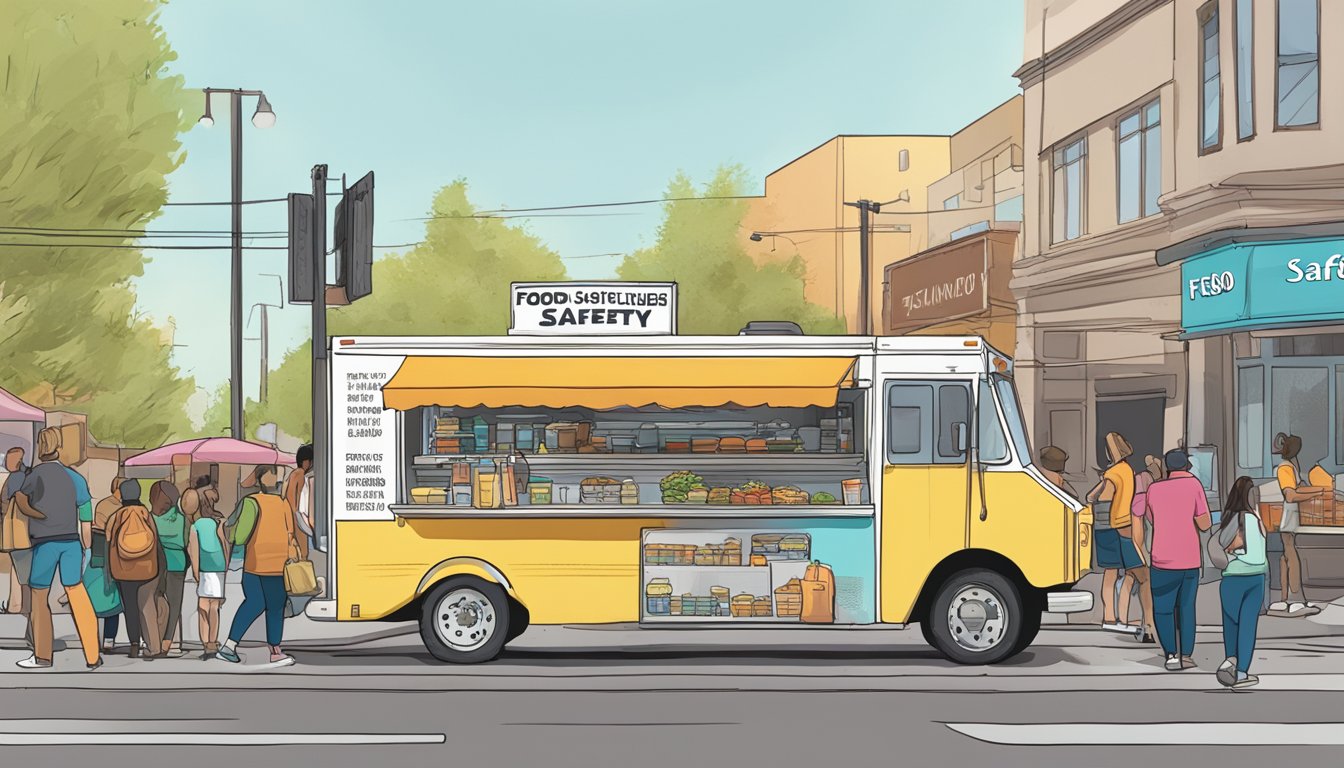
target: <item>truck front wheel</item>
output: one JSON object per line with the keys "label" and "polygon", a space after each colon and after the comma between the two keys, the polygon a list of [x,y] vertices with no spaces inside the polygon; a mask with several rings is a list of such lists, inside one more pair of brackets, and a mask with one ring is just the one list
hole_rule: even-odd
{"label": "truck front wheel", "polygon": [[510,610],[507,595],[500,586],[472,576],[454,576],[443,581],[432,589],[423,604],[420,625],[420,634],[427,649],[436,658],[444,662],[465,664],[487,662],[499,655],[510,636]]}
{"label": "truck front wheel", "polygon": [[932,602],[922,628],[934,647],[948,659],[960,664],[974,665],[999,663],[1017,653],[1023,636],[1030,630],[1019,589],[1011,580],[996,572],[984,569],[969,569],[954,574],[943,583]]}

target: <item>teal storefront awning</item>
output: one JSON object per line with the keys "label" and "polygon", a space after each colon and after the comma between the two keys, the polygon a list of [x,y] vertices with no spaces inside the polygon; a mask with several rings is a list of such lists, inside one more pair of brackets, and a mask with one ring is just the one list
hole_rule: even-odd
{"label": "teal storefront awning", "polygon": [[1183,259],[1181,270],[1181,309],[1183,335],[1188,338],[1242,330],[1294,327],[1344,322],[1344,237],[1229,244]]}

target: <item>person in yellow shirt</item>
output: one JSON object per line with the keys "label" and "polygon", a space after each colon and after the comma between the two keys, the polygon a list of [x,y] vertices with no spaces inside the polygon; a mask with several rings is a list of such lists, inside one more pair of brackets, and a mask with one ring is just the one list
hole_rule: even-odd
{"label": "person in yellow shirt", "polygon": [[1303,617],[1319,613],[1321,609],[1307,602],[1302,584],[1300,555],[1296,547],[1295,536],[1300,527],[1300,503],[1321,498],[1328,490],[1305,482],[1298,459],[1302,448],[1302,441],[1299,436],[1280,433],[1275,436],[1272,451],[1282,459],[1276,471],[1276,478],[1283,495],[1283,513],[1279,528],[1283,549],[1280,561],[1281,600],[1271,604],[1269,610],[1271,614],[1290,617]]}
{"label": "person in yellow shirt", "polygon": [[1134,453],[1132,447],[1120,433],[1112,432],[1106,435],[1107,468],[1102,472],[1102,478],[1086,498],[1092,506],[1094,519],[1094,549],[1097,567],[1103,570],[1101,598],[1103,616],[1102,627],[1107,630],[1131,634],[1136,630],[1127,624],[1127,617],[1118,617],[1116,609],[1116,587],[1123,573],[1144,567],[1144,562],[1132,539],[1132,505],[1135,488],[1134,472],[1126,460]]}

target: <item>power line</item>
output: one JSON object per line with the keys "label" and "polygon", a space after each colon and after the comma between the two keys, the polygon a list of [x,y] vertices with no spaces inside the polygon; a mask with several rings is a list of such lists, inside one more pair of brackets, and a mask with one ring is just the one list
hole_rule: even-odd
{"label": "power line", "polygon": [[[62,232],[20,232],[0,231],[0,236],[13,237],[27,237],[48,238],[69,237],[97,239],[131,240],[148,238],[183,239],[231,239],[233,234],[198,234],[184,235],[160,233],[121,234],[88,233],[70,230]],[[288,237],[287,233],[268,234],[252,233],[244,233],[240,236],[244,239],[284,239]]]}
{"label": "power line", "polygon": [[[102,243],[53,243],[39,242],[37,243],[0,243],[0,249],[23,247],[54,249],[79,248],[92,248],[108,250],[148,250],[167,251],[190,250],[219,250],[224,251],[231,250],[232,246],[226,245],[145,245]],[[288,250],[288,246],[259,246],[243,245],[243,250]]]}
{"label": "power line", "polygon": [[[38,227],[11,225],[0,225],[0,230],[18,230],[14,232],[0,232],[0,234],[21,234],[33,232],[75,233],[93,232],[123,234],[139,236],[178,236],[213,235],[231,236],[231,230],[163,230],[129,229],[86,227]],[[260,232],[245,232],[242,236],[287,235],[286,231],[273,230]]]}
{"label": "power line", "polygon": [[[611,202],[520,208],[497,209],[477,212],[477,214],[503,214],[525,212],[555,211],[598,208],[631,206],[693,201],[714,201],[760,199],[755,195],[732,195],[730,196],[715,196],[664,198]],[[431,216],[409,219],[404,219],[399,221],[423,221],[444,218],[455,218],[455,216]]]}
{"label": "power line", "polygon": [[[235,203],[231,201],[204,201],[182,202],[174,202],[170,201],[162,204],[166,206],[231,206]],[[274,203],[287,201],[287,197],[275,198],[239,201],[239,205],[248,205]]]}

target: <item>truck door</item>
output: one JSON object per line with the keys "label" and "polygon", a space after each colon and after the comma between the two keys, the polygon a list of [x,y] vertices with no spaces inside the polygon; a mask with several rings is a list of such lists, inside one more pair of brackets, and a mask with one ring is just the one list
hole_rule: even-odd
{"label": "truck door", "polygon": [[882,474],[881,513],[881,621],[895,623],[906,622],[929,572],[946,556],[967,546],[970,494],[965,437],[971,420],[972,392],[969,380],[923,380],[890,378],[883,381],[880,417]]}

